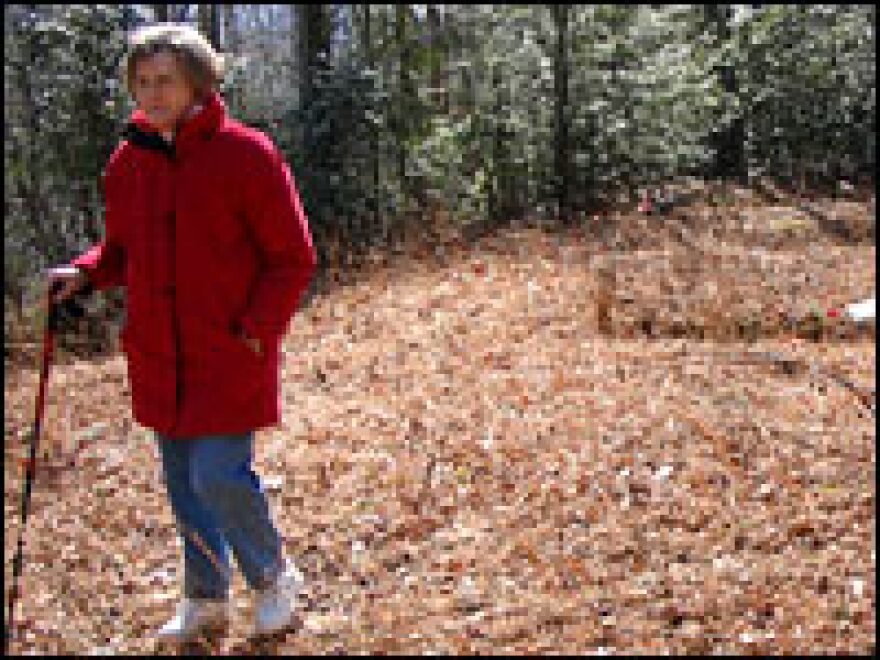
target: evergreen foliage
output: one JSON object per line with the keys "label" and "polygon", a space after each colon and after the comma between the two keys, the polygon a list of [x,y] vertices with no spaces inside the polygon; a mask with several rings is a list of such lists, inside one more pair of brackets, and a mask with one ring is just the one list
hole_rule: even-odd
{"label": "evergreen foliage", "polygon": [[5,10],[5,77],[6,291],[20,302],[28,280],[49,265],[65,261],[101,237],[100,174],[132,106],[116,79],[126,31],[162,16],[207,27],[217,48],[236,57],[222,89],[233,115],[268,132],[282,149],[295,174],[325,264],[332,249],[355,254],[427,229],[435,209],[444,209],[456,223],[489,226],[531,214],[574,221],[638,188],[682,176],[747,178],[760,175],[817,186],[872,176],[875,164],[875,10],[873,5],[306,5],[294,6],[234,5],[6,5]]}

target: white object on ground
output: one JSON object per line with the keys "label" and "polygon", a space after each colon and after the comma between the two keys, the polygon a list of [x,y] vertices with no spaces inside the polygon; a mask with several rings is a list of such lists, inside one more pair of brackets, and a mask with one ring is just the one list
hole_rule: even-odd
{"label": "white object on ground", "polygon": [[655,480],[662,481],[669,477],[673,471],[673,467],[669,465],[664,465],[659,468],[659,470],[651,476]]}
{"label": "white object on ground", "polygon": [[860,578],[856,578],[851,581],[851,586],[854,597],[861,598],[864,592],[865,581]]}
{"label": "white object on ground", "polygon": [[876,318],[876,305],[875,298],[870,298],[860,302],[851,304],[846,307],[846,314],[851,318],[857,322],[872,320]]}

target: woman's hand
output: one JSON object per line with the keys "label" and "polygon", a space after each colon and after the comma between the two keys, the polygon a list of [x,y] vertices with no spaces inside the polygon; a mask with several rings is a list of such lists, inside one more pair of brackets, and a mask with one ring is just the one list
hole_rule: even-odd
{"label": "woman's hand", "polygon": [[52,268],[47,271],[47,275],[49,282],[50,291],[56,286],[60,286],[53,296],[51,302],[55,304],[60,304],[80,291],[88,284],[89,279],[85,271],[74,266],[60,266]]}

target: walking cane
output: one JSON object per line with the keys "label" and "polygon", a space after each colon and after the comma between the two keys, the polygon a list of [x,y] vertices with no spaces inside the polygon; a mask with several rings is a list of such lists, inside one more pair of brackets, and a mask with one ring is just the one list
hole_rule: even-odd
{"label": "walking cane", "polygon": [[[53,297],[64,284],[60,281],[55,281],[49,287],[47,293],[48,297],[47,304],[48,311],[43,343],[42,360],[38,394],[36,404],[35,418],[30,437],[30,449],[29,458],[26,463],[26,480],[21,502],[21,512],[19,536],[16,553],[13,563],[12,585],[8,602],[7,624],[4,645],[4,656],[9,656],[9,645],[14,628],[14,607],[19,595],[18,584],[22,566],[24,534],[28,512],[28,508],[35,471],[37,448],[41,428],[49,370],[53,352],[54,336],[59,324],[59,306],[53,302]],[[63,302],[63,309],[69,316],[76,317],[82,316],[83,310],[72,297]]]}

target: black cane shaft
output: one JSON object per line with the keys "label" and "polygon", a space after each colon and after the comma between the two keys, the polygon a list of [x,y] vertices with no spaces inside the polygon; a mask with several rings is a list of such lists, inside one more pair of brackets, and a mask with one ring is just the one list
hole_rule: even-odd
{"label": "black cane shaft", "polygon": [[12,585],[9,594],[6,632],[4,640],[4,656],[9,654],[9,646],[14,629],[14,617],[15,605],[19,596],[19,579],[22,571],[24,538],[36,466],[37,447],[41,433],[42,421],[50,365],[52,357],[54,337],[58,319],[57,307],[52,300],[53,293],[57,291],[57,283],[50,286],[48,298],[48,315],[44,338],[38,395],[36,403],[34,422],[31,435],[29,457],[26,464],[25,485],[22,495],[20,509],[20,530],[13,565]]}

